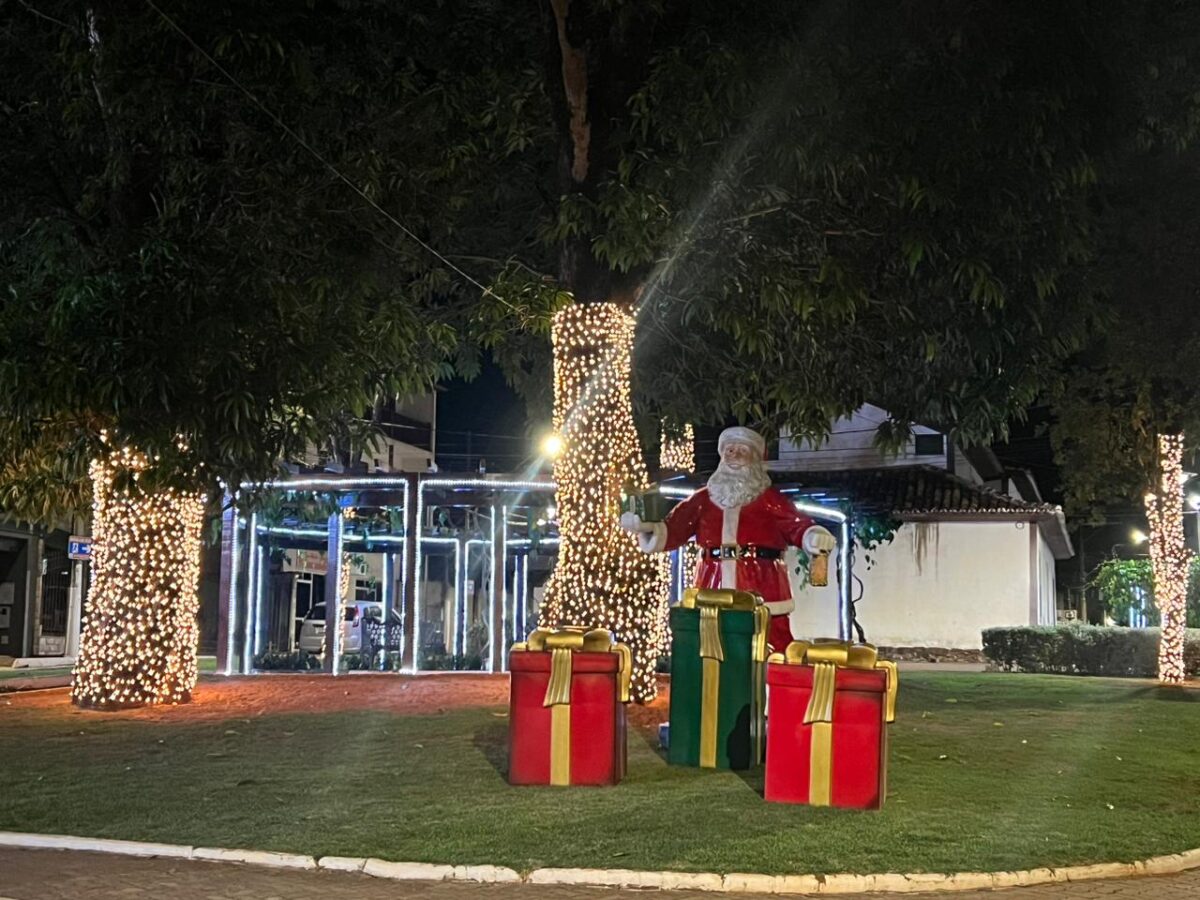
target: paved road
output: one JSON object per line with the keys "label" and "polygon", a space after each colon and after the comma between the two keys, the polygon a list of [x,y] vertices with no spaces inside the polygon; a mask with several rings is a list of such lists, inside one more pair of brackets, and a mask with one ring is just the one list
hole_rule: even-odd
{"label": "paved road", "polygon": [[[397,900],[602,900],[632,892],[598,888],[386,881],[358,874],[283,870],[209,862],[144,859],[72,851],[0,849],[0,900],[161,900]],[[1177,876],[1089,882],[985,892],[902,895],[912,900],[1169,900],[1192,900],[1200,896],[1200,871]],[[671,892],[670,900],[713,900],[714,894],[694,892]],[[883,894],[858,895],[857,900],[878,900]]]}

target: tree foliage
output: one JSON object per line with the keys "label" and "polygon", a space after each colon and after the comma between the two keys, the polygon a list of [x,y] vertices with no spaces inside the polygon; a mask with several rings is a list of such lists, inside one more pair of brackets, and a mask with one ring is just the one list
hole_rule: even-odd
{"label": "tree foliage", "polygon": [[1106,197],[1100,224],[1104,241],[1095,277],[1103,289],[1106,326],[1066,368],[1066,378],[1053,394],[1055,421],[1051,435],[1062,470],[1070,511],[1100,519],[1108,505],[1137,503],[1156,481],[1156,441],[1159,434],[1183,433],[1194,451],[1200,431],[1200,401],[1195,386],[1200,378],[1200,323],[1197,318],[1200,271],[1200,229],[1193,211],[1200,200],[1199,151],[1168,146],[1137,157]]}
{"label": "tree foliage", "polygon": [[[1089,586],[1097,589],[1106,614],[1119,626],[1129,626],[1140,620],[1146,626],[1157,627],[1160,623],[1161,615],[1155,602],[1151,565],[1148,559],[1123,559],[1113,558],[1104,561],[1092,575]],[[1192,628],[1200,627],[1200,559],[1194,557],[1190,563],[1187,596],[1187,627]]]}
{"label": "tree foliage", "polygon": [[[867,399],[894,413],[880,439],[896,443],[912,420],[938,424],[967,441],[990,439],[1041,390],[1095,322],[1097,215],[1120,148],[1187,147],[1197,122],[1191,7],[1131,0],[1112,10],[1084,2],[865,3],[583,2],[396,4],[375,0],[268,0],[163,6],[185,33],[406,229],[402,231],[336,178],[148,5],[125,0],[92,6],[49,0],[5,9],[0,77],[3,303],[0,318],[0,506],[27,517],[81,504],[81,461],[99,451],[102,428],[163,458],[169,478],[258,478],[308,442],[365,440],[358,423],[382,397],[426,387],[450,363],[469,376],[487,346],[516,385],[548,411],[548,317],[566,302],[616,298],[639,308],[635,402],[643,422],[741,420],[815,435]],[[447,264],[488,285],[483,294]]]}
{"label": "tree foliage", "polygon": [[[464,134],[497,160],[521,150],[524,123],[510,124],[515,107],[497,108],[481,101],[495,81],[494,57],[470,41],[490,25],[479,21],[464,35],[453,28],[469,11],[417,12],[381,2],[247,2],[165,5],[169,19],[142,2],[50,2],[6,6],[0,32],[6,50],[0,63],[0,195],[0,255],[5,295],[0,310],[0,507],[25,518],[47,518],[85,503],[86,460],[112,444],[133,443],[158,458],[157,478],[192,483],[263,478],[314,443],[348,453],[369,439],[371,410],[391,397],[430,389],[454,352],[462,283],[413,239],[454,252],[459,232],[471,243],[480,227],[446,216],[447,211],[494,206],[499,192],[471,157],[453,152]],[[503,94],[508,104],[535,87],[516,70]],[[365,198],[349,188],[309,148],[362,189]],[[366,197],[400,222],[389,221]]]}
{"label": "tree foliage", "polygon": [[[719,421],[731,415],[765,428],[820,435],[832,419],[870,400],[894,414],[879,436],[885,444],[899,443],[914,420],[938,424],[967,442],[993,439],[1056,377],[1062,360],[1081,346],[1095,319],[1096,202],[1132,122],[1146,125],[1142,143],[1187,143],[1198,103],[1185,87],[1194,70],[1185,5],[1129,2],[1114,10],[1085,3],[826,3],[733,5],[700,3],[546,3],[542,11],[544,89],[553,111],[558,154],[530,214],[540,222],[516,282],[534,322],[551,314],[567,289],[579,300],[622,299],[640,309],[635,400],[643,421]],[[545,366],[535,347],[526,346],[503,361],[521,377]],[[1166,73],[1157,93],[1147,89],[1150,68]]]}

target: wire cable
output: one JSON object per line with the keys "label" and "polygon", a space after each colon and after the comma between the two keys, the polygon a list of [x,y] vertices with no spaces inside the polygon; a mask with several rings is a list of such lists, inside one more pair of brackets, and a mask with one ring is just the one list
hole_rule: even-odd
{"label": "wire cable", "polygon": [[404,235],[438,260],[445,266],[485,294],[498,300],[510,309],[516,309],[511,304],[439,252],[372,199],[367,193],[308,143],[276,114],[269,109],[248,89],[151,0],[146,0],[147,5],[159,15],[166,23],[290,137],[369,205],[401,231]]}

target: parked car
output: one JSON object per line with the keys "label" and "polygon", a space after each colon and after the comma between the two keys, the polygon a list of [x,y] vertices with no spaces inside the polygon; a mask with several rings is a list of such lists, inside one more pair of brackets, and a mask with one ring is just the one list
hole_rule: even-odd
{"label": "parked car", "polygon": [[[367,621],[372,619],[378,621],[383,619],[383,608],[381,603],[358,601],[344,605],[343,613],[341,649],[343,653],[357,653],[362,651]],[[302,622],[299,639],[299,649],[308,653],[319,654],[324,652],[326,623],[326,603],[318,603],[313,606]]]}

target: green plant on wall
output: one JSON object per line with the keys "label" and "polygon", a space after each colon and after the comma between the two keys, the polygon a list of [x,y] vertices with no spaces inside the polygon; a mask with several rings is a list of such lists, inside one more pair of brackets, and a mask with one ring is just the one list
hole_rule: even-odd
{"label": "green plant on wall", "polygon": [[[874,565],[876,559],[872,556],[882,544],[891,543],[902,522],[885,513],[878,515],[859,515],[852,518],[854,542],[863,552],[863,559],[868,570]],[[809,558],[806,552],[800,548],[797,554],[796,574],[800,576],[802,590],[809,585]],[[851,511],[848,505],[843,505],[843,511],[850,515]]]}
{"label": "green plant on wall", "polygon": [[257,513],[261,524],[270,527],[277,527],[290,524],[313,524],[324,526],[330,517],[339,511],[336,495],[311,491],[263,491],[256,499],[252,507]]}
{"label": "green plant on wall", "polygon": [[854,533],[857,545],[863,550],[865,565],[869,568],[874,565],[875,560],[872,555],[883,544],[891,543],[902,523],[889,514],[859,516],[854,519]]}
{"label": "green plant on wall", "polygon": [[[1105,560],[1094,572],[1088,586],[1097,589],[1106,614],[1116,625],[1130,625],[1143,615],[1146,626],[1156,626],[1160,624],[1159,612],[1155,602],[1150,562],[1147,558],[1133,559],[1114,559]],[[1200,558],[1193,558],[1190,565],[1187,598],[1187,627],[1200,627]]]}

